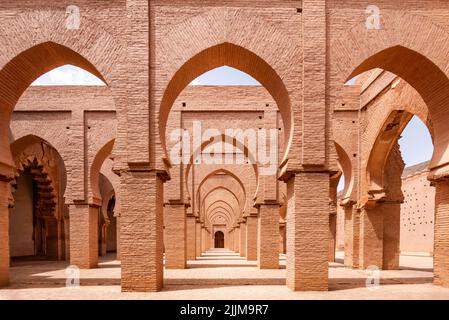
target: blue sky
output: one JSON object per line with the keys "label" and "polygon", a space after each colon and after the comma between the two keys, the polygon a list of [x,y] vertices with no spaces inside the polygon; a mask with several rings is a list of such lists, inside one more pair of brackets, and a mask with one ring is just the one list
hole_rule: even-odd
{"label": "blue sky", "polygon": [[430,134],[425,124],[416,116],[414,116],[402,133],[402,137],[399,141],[401,152],[403,159],[407,166],[414,165],[425,161],[430,160],[433,152],[433,146]]}
{"label": "blue sky", "polygon": [[[413,117],[409,124],[402,133],[402,137],[399,142],[403,159],[407,166],[414,165],[431,159],[433,147],[430,135],[424,123],[417,117]],[[102,81],[93,75],[79,68],[69,65],[67,65],[53,70],[36,80],[32,85],[105,85]],[[205,73],[193,81],[190,85],[260,85],[260,83],[247,74],[230,67],[224,66]],[[340,180],[339,190],[342,190],[344,184],[343,179]]]}

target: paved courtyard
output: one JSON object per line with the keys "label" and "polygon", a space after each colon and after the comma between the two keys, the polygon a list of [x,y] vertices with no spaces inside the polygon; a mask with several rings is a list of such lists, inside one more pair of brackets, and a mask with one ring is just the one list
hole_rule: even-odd
{"label": "paved courtyard", "polygon": [[337,262],[329,265],[329,292],[294,292],[285,287],[285,255],[280,256],[281,270],[259,270],[255,262],[249,262],[229,250],[211,250],[195,261],[188,261],[189,268],[184,270],[165,270],[164,290],[157,293],[120,293],[120,262],[110,255],[100,260],[99,269],[81,270],[80,288],[66,287],[66,276],[65,269],[68,263],[62,262],[36,261],[13,261],[11,271],[11,286],[0,291],[0,299],[197,299],[201,300],[212,299],[356,299],[449,299],[449,290],[432,285],[432,258],[420,255],[401,255],[401,270],[389,271],[381,271],[380,286],[376,289],[366,287],[367,272],[348,269],[342,265],[343,260],[342,253],[337,253]]}

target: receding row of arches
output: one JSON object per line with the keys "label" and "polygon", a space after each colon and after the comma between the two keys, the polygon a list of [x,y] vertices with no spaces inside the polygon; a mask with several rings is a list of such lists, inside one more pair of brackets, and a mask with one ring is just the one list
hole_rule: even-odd
{"label": "receding row of arches", "polygon": [[[387,205],[399,205],[397,198],[392,199],[394,190],[386,187],[397,183],[402,168],[397,156],[396,141],[413,114],[399,110],[390,114],[380,130],[373,130],[375,139],[367,157],[348,147],[347,141],[337,141],[334,159],[339,158],[340,168],[330,160],[328,167],[320,160],[303,168],[301,164],[302,150],[314,150],[314,146],[302,145],[297,137],[301,131],[300,106],[292,103],[293,88],[298,83],[286,68],[275,68],[262,57],[262,50],[257,54],[244,46],[227,41],[205,47],[191,55],[174,61],[164,85],[155,89],[157,99],[149,123],[134,125],[133,111],[127,111],[127,84],[119,84],[121,68],[115,68],[125,57],[125,47],[100,28],[93,27],[90,21],[85,31],[105,45],[104,52],[112,53],[106,57],[94,54],[75,38],[43,41],[11,55],[0,67],[0,94],[2,105],[0,112],[0,157],[2,181],[17,180],[16,198],[26,197],[32,205],[23,211],[33,213],[27,217],[28,229],[34,244],[26,243],[27,252],[39,255],[63,257],[68,249],[61,236],[68,231],[63,221],[65,180],[90,185],[89,193],[82,187],[73,189],[69,211],[84,210],[94,222],[96,238],[97,244],[86,249],[100,248],[101,252],[108,251],[107,230],[97,222],[102,221],[113,230],[112,216],[119,200],[126,229],[119,238],[122,243],[123,286],[125,290],[159,290],[163,280],[161,240],[162,223],[153,223],[161,215],[162,207],[174,204],[182,209],[182,215],[189,217],[189,204],[199,211],[190,212],[200,223],[231,224],[244,217],[255,216],[258,221],[258,237],[273,233],[271,227],[279,232],[279,224],[283,219],[290,235],[287,239],[286,254],[310,244],[304,252],[287,261],[289,287],[296,289],[325,289],[328,283],[327,272],[327,243],[328,211],[327,194],[329,187],[336,188],[330,177],[337,179],[339,170],[346,176],[342,203],[348,208],[347,221],[365,227],[358,246],[348,240],[348,245],[360,248],[358,259],[363,268],[374,262],[390,268],[389,262],[397,259],[397,244],[388,241],[397,236],[397,231],[388,229],[390,218],[397,221],[397,214],[385,215],[381,222],[378,212]],[[254,176],[252,189],[238,187],[244,183],[224,168],[212,172],[210,181],[221,179],[224,173],[231,187],[203,183],[199,188],[189,186],[190,163],[176,174],[167,149],[166,132],[170,112],[176,99],[185,87],[200,74],[222,65],[235,67],[251,75],[263,85],[274,100],[282,119],[284,145],[277,151],[279,162],[274,177],[260,176],[260,166],[251,163],[248,172]],[[121,175],[120,195],[101,195],[100,176],[89,175],[89,183],[75,177],[72,170],[64,177],[59,170],[53,173],[36,153],[24,163],[16,164],[9,138],[9,129],[12,112],[21,95],[36,78],[51,69],[68,63],[78,66],[94,74],[109,86],[116,102],[119,133],[113,150],[114,141],[105,145],[89,169],[99,171],[105,159],[113,152],[116,157],[115,172]],[[446,102],[449,96],[449,81],[445,71],[446,51],[433,50],[424,35],[411,36],[405,31],[402,39],[392,35],[385,37],[392,30],[405,30],[400,24],[406,17],[388,19],[388,23],[398,28],[387,28],[373,38],[357,26],[351,29],[346,36],[330,39],[329,84],[324,86],[330,93],[328,112],[353,102],[346,96],[336,99],[345,81],[377,67],[394,74],[410,84],[421,98],[428,110],[428,118],[424,119],[431,129],[435,149],[430,165],[430,177],[437,188],[437,221],[447,221],[441,206],[445,205],[445,192],[448,188],[443,179],[447,173],[449,135],[446,131]],[[173,174],[177,189],[197,190],[189,196],[179,191],[173,199],[161,199],[162,181]],[[444,228],[440,225],[436,227],[436,261],[447,261]],[[13,253],[8,240],[1,248],[1,284],[6,283],[9,268],[5,262]],[[428,26],[435,39],[446,39],[446,32],[434,27],[424,18],[419,18],[423,26]],[[341,48],[359,48],[361,45],[348,45],[357,39],[369,49],[345,55]],[[437,262],[435,274],[439,282],[447,284],[448,273]],[[153,257],[136,257],[132,251],[136,241]],[[373,247],[373,237],[381,227],[384,237],[374,239],[375,245],[384,248],[374,256],[368,249]],[[2,224],[2,235],[10,240],[9,225]],[[234,250],[242,238],[234,233],[231,241]],[[304,207],[314,212],[318,220],[308,219]],[[155,141],[135,138],[141,134],[147,137],[153,132]],[[275,244],[279,252],[279,238],[268,238],[271,245]],[[288,182],[283,194],[278,179]],[[152,207],[142,208],[139,199],[144,199]],[[13,195],[3,205],[2,214],[11,203]],[[213,235],[223,232],[223,246],[226,246],[226,233],[218,229]],[[146,281],[135,283],[141,273],[145,274]],[[306,196],[312,187],[319,191],[313,196]],[[136,193],[140,185],[146,185],[146,191]],[[142,152],[132,153],[142,145],[155,147],[144,147]],[[148,211],[154,219],[141,219]],[[295,58],[296,48],[286,49]],[[146,111],[136,116],[148,119]],[[156,177],[152,180],[144,175],[148,172]],[[70,223],[70,235],[76,228]],[[208,226],[201,225],[203,235]],[[259,240],[259,260],[262,245]],[[312,266],[318,260],[320,267]],[[360,167],[364,160],[367,167]],[[368,121],[367,127],[376,121]],[[319,273],[310,275],[310,270]],[[362,36],[351,37],[355,33]],[[160,48],[170,47],[162,44]]]}

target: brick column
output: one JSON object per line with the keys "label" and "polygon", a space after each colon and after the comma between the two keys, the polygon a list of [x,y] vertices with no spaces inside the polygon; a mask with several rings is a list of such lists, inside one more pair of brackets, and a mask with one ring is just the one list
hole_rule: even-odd
{"label": "brick column", "polygon": [[209,249],[213,249],[214,247],[214,235],[212,231],[210,231],[208,235],[209,237],[208,236],[209,240]]}
{"label": "brick column", "polygon": [[99,226],[98,233],[99,233],[98,240],[98,255],[101,256],[106,256],[107,252],[106,247],[106,241],[107,225],[105,224],[101,224],[103,225]]}
{"label": "brick column", "polygon": [[[224,247],[225,249],[229,249],[229,236],[227,232],[226,231],[226,230],[223,231],[224,235]],[[214,240],[215,242],[215,239]],[[214,244],[215,246],[215,243]]]}
{"label": "brick column", "polygon": [[116,259],[119,260],[120,260],[121,245],[120,242],[120,224],[121,218],[120,220],[120,215],[117,215],[116,218],[116,222],[117,230],[116,228],[117,235],[116,239],[117,243],[116,252]]}
{"label": "brick column", "polygon": [[121,279],[122,291],[138,291],[142,292],[159,291],[163,285],[163,183],[159,176],[153,171],[137,171],[135,172],[124,172],[121,176],[121,219],[120,223],[121,263]]}
{"label": "brick column", "polygon": [[235,252],[238,253],[240,252],[240,229],[239,225],[237,225],[234,230],[234,244]]}
{"label": "brick column", "polygon": [[378,204],[378,211],[383,217],[383,249],[382,269],[387,270],[395,270],[399,269],[400,251],[400,217],[401,203],[405,200],[402,191],[402,179],[401,177],[405,164],[402,158],[399,144],[396,142],[387,159],[384,170],[385,180],[385,186],[386,196],[382,202]]}
{"label": "brick column", "polygon": [[259,268],[264,269],[279,269],[279,204],[260,204],[258,208],[259,212],[258,223],[258,245],[257,258]]}
{"label": "brick column", "polygon": [[165,216],[164,214],[165,222],[164,221],[165,229],[165,267],[168,269],[185,269],[187,257],[186,256],[186,206],[182,203],[173,204],[165,204]]}
{"label": "brick column", "polygon": [[286,226],[285,222],[281,222],[283,223],[279,223],[279,253],[284,254],[286,253],[286,248],[285,244],[286,238]]}
{"label": "brick column", "polygon": [[400,217],[401,203],[386,203],[382,204],[383,210],[383,270],[398,270],[400,262]]}
{"label": "brick column", "polygon": [[240,251],[240,255],[241,257],[245,257],[246,255],[246,222],[244,221],[243,220],[240,224],[240,246],[239,244]]}
{"label": "brick column", "polygon": [[234,229],[231,229],[228,234],[229,234],[229,248],[230,250],[234,251]]}
{"label": "brick column", "polygon": [[210,240],[211,236],[209,231],[206,227],[205,231],[206,239],[205,243],[206,249],[206,251],[210,249],[211,248],[210,244]]}
{"label": "brick column", "polygon": [[214,248],[214,240],[212,232],[209,231],[208,234],[208,249]]}
{"label": "brick column", "polygon": [[250,261],[255,261],[257,260],[258,236],[258,217],[259,216],[251,214],[253,215],[248,216],[246,222],[246,246],[247,260]]}
{"label": "brick column", "polygon": [[70,261],[70,222],[69,215],[68,206],[65,205],[66,209],[65,208],[66,215],[64,215],[64,224],[65,250],[65,261]]}
{"label": "brick column", "polygon": [[434,284],[449,287],[449,181],[438,181],[434,182],[435,190],[435,224],[434,247]]}
{"label": "brick column", "polygon": [[46,218],[45,220],[47,232],[46,243],[46,255],[47,259],[52,260],[61,260],[62,258],[61,252],[60,231],[60,224],[58,220],[54,218]]}
{"label": "brick column", "polygon": [[201,248],[201,224],[198,220],[196,223],[196,257],[200,257],[202,253]]}
{"label": "brick column", "polygon": [[382,208],[379,204],[371,208],[366,207],[362,209],[360,216],[360,241],[359,264],[359,268],[365,269],[371,266],[377,266],[380,270],[383,266],[383,215]]}
{"label": "brick column", "polygon": [[187,260],[195,260],[196,256],[196,220],[195,216],[191,215],[188,215],[187,218],[186,223],[187,227],[186,225],[187,250],[186,254]]}
{"label": "brick column", "polygon": [[202,226],[201,229],[201,251],[203,254],[206,250],[206,230],[204,226]]}
{"label": "brick column", "polygon": [[287,180],[287,195],[288,201],[287,224],[287,253],[286,280],[287,286],[293,290],[310,291],[323,291],[328,290],[329,220],[329,175],[326,171],[322,173],[318,172],[314,173],[303,172],[294,174]]}
{"label": "brick column", "polygon": [[338,184],[340,176],[338,175],[330,175],[329,192],[329,262],[335,262],[336,245],[337,239],[336,240],[337,232],[337,205],[338,207],[337,192]]}
{"label": "brick column", "polygon": [[352,204],[348,204],[348,205],[344,207],[345,212],[344,239],[344,264],[346,267],[355,268],[359,268],[359,247],[360,225],[360,214],[358,210],[354,208]]}
{"label": "brick column", "polygon": [[1,180],[1,175],[0,177],[0,287],[9,285],[9,275],[10,261],[9,228],[9,210],[8,206],[9,200],[8,201],[9,193],[9,183]]}
{"label": "brick column", "polygon": [[85,269],[98,267],[98,217],[100,208],[99,207],[86,204],[69,205],[70,233],[70,263],[80,268],[85,268]]}
{"label": "brick column", "polygon": [[329,216],[329,262],[335,262],[336,244],[336,231],[337,217],[336,213],[331,213]]}

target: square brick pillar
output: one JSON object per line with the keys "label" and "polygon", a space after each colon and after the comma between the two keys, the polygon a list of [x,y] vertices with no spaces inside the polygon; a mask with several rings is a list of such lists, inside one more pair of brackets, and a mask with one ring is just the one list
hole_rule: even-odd
{"label": "square brick pillar", "polygon": [[240,251],[240,255],[241,257],[245,257],[246,255],[246,222],[241,222],[240,225],[240,246],[239,244]]}
{"label": "square brick pillar", "polygon": [[279,224],[279,253],[284,254],[286,253],[286,226],[285,222]]}
{"label": "square brick pillar", "polygon": [[363,208],[360,215],[360,240],[359,263],[359,268],[365,269],[371,266],[375,266],[382,270],[383,264],[383,211],[381,205],[378,205],[372,208]]}
{"label": "square brick pillar", "polygon": [[62,248],[60,227],[61,227],[59,221],[54,218],[46,218],[45,221],[47,230],[46,245],[46,255],[47,259],[52,260],[62,260],[62,253],[61,255]]}
{"label": "square brick pillar", "polygon": [[98,225],[99,207],[84,204],[69,205],[70,233],[70,263],[80,268],[88,269],[97,267],[98,263]]}
{"label": "square brick pillar", "polygon": [[287,224],[287,249],[286,272],[286,283],[289,288],[293,290],[306,291],[328,291],[329,222],[329,174],[326,172],[302,172],[292,175],[287,182],[287,197],[288,201]]}
{"label": "square brick pillar", "polygon": [[66,214],[64,216],[64,227],[65,247],[65,261],[70,261],[70,236],[69,238],[70,232],[70,221],[68,213],[69,211],[67,210],[69,210],[67,205],[65,205],[65,210]]}
{"label": "square brick pillar", "polygon": [[232,230],[234,229],[230,230],[228,234],[229,236],[229,249],[233,251],[234,251],[234,230]]}
{"label": "square brick pillar", "polygon": [[225,231],[225,247],[230,250],[232,250],[232,235],[231,231],[227,231],[226,233]]}
{"label": "square brick pillar", "polygon": [[435,190],[435,221],[434,250],[434,284],[449,287],[449,181],[438,181],[434,182]]}
{"label": "square brick pillar", "polygon": [[121,179],[121,210],[120,233],[121,253],[121,281],[122,291],[152,292],[161,290],[163,283],[163,180],[153,171],[122,172]]}
{"label": "square brick pillar", "polygon": [[279,269],[279,204],[260,204],[258,208],[259,212],[258,223],[258,248],[257,255],[258,267],[261,269]]}
{"label": "square brick pillar", "polygon": [[214,241],[213,234],[210,232],[208,232],[208,249],[214,248]]}
{"label": "square brick pillar", "polygon": [[258,241],[258,216],[256,215],[251,215],[247,217],[246,224],[246,248],[247,260],[250,261],[256,261],[257,259]]}
{"label": "square brick pillar", "polygon": [[8,206],[9,200],[8,201],[9,193],[9,183],[4,181],[0,181],[0,287],[9,285],[9,276],[10,260],[9,227],[9,210]]}
{"label": "square brick pillar", "polygon": [[398,270],[400,262],[400,217],[401,203],[386,203],[382,204],[383,210],[383,270]]}
{"label": "square brick pillar", "polygon": [[104,223],[101,227],[100,225],[98,232],[99,232],[99,238],[98,242],[99,252],[98,251],[99,256],[106,256],[107,252],[106,244],[107,242],[106,237],[107,231],[107,227]]}
{"label": "square brick pillar", "polygon": [[210,248],[210,234],[207,228],[205,230],[205,249],[207,252]]}
{"label": "square brick pillar", "polygon": [[117,230],[116,228],[117,235],[116,239],[117,243],[116,259],[119,260],[120,260],[120,251],[121,253],[120,244],[120,216],[117,216],[116,218],[116,222]]}
{"label": "square brick pillar", "polygon": [[240,251],[240,228],[238,225],[234,230],[234,251],[237,253],[241,252]]}
{"label": "square brick pillar", "polygon": [[165,267],[168,269],[185,269],[187,265],[186,264],[187,257],[186,252],[187,248],[186,239],[186,208],[185,204],[166,204],[164,209],[165,209],[164,221],[165,229]]}
{"label": "square brick pillar", "polygon": [[206,230],[204,226],[202,226],[201,229],[201,252],[203,253],[207,250],[206,245],[207,240],[206,235],[207,234]]}
{"label": "square brick pillar", "polygon": [[202,253],[201,248],[201,223],[197,221],[196,224],[196,257],[200,257]]}
{"label": "square brick pillar", "polygon": [[187,260],[195,260],[196,256],[196,220],[195,216],[191,215],[188,215],[186,221],[186,233],[187,249],[186,256]]}
{"label": "square brick pillar", "polygon": [[352,268],[359,268],[359,247],[360,225],[360,214],[358,210],[351,205],[344,206],[345,215],[344,236],[344,266]]}
{"label": "square brick pillar", "polygon": [[331,213],[329,216],[329,262],[335,262],[336,246],[336,237],[337,221],[337,217],[336,213]]}
{"label": "square brick pillar", "polygon": [[[224,247],[225,249],[229,249],[229,236],[227,232],[225,231],[223,231],[224,235]],[[215,246],[215,237],[214,239],[214,248]]]}

